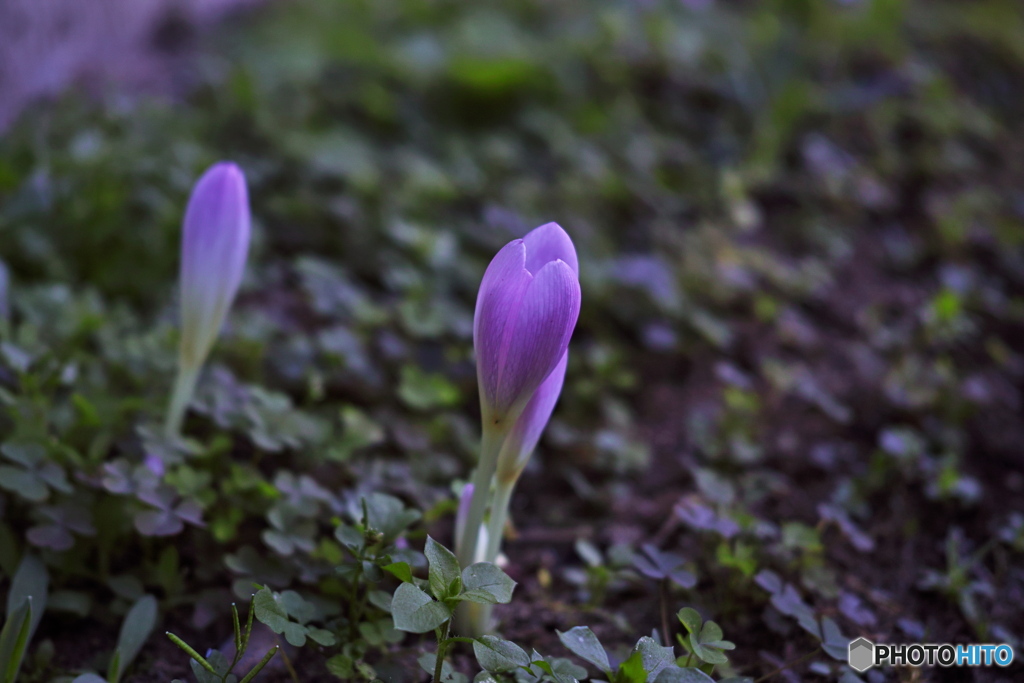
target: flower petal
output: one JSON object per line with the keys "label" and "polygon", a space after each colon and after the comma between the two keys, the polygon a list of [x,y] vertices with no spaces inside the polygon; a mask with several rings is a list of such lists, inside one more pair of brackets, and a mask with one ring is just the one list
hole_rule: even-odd
{"label": "flower petal", "polygon": [[246,184],[242,171],[234,163],[222,162],[213,166],[199,179],[192,192],[184,218],[181,269],[182,338],[181,352],[183,361],[193,366],[202,362],[219,333],[224,319],[242,280],[250,240],[250,216]]}
{"label": "flower petal", "polygon": [[525,267],[532,274],[538,273],[543,266],[552,261],[561,260],[567,264],[578,277],[579,273],[578,260],[574,246],[570,237],[557,223],[551,222],[536,228],[522,238],[526,248],[526,260]]}
{"label": "flower petal", "polygon": [[474,340],[482,405],[494,407],[500,380],[516,319],[516,315],[526,290],[533,278],[525,269],[525,247],[522,240],[514,240],[501,249],[495,256],[485,272],[478,295],[474,320]]}
{"label": "flower petal", "polygon": [[525,406],[541,383],[552,371],[565,353],[579,314],[581,301],[580,286],[574,271],[565,262],[558,260],[543,266],[527,287],[517,311],[508,349],[499,371],[493,405],[500,414],[517,405]]}
{"label": "flower petal", "polygon": [[562,390],[567,367],[568,353],[565,352],[555,367],[538,388],[518,419],[504,446],[498,465],[498,479],[514,480],[523,469],[534,450],[550,418]]}

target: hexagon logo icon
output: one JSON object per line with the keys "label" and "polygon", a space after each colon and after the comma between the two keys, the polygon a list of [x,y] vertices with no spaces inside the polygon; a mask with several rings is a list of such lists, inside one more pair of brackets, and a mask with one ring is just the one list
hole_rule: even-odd
{"label": "hexagon logo icon", "polygon": [[866,639],[862,637],[849,643],[848,657],[848,661],[851,668],[858,672],[863,672],[874,665],[874,644]]}

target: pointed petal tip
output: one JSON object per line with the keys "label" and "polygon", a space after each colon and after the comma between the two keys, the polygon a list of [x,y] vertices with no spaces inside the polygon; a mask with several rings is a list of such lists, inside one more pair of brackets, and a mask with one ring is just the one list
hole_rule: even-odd
{"label": "pointed petal tip", "polygon": [[212,178],[232,179],[239,178],[244,179],[244,174],[241,168],[235,163],[231,161],[219,161],[208,167],[202,174],[201,179]]}
{"label": "pointed petal tip", "polygon": [[535,274],[545,264],[551,261],[560,259],[570,266],[577,276],[579,271],[578,260],[574,245],[568,234],[558,223],[550,222],[536,228],[525,235],[523,239],[527,250],[527,260],[526,269]]}

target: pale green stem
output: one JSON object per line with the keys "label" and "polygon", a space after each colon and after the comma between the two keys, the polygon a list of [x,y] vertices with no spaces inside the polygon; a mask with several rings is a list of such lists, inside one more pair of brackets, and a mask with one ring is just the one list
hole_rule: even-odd
{"label": "pale green stem", "polygon": [[493,609],[494,605],[474,603],[464,600],[456,609],[453,620],[456,633],[467,637],[478,638],[488,634],[491,629]]}
{"label": "pale green stem", "polygon": [[500,551],[503,533],[506,522],[511,497],[516,481],[507,482],[499,480],[496,486],[494,498],[492,502],[488,524],[488,545],[485,560],[494,563]]}
{"label": "pale green stem", "polygon": [[[462,567],[467,567],[473,564],[477,556],[477,548],[481,528],[491,495],[491,484],[497,468],[498,457],[507,434],[507,430],[498,430],[485,426],[482,441],[480,459],[472,479],[474,487],[469,509],[460,538],[456,540],[456,553]],[[454,617],[456,632],[464,636],[477,637],[487,634],[490,625],[492,606],[465,602],[457,608]]]}
{"label": "pale green stem", "polygon": [[165,429],[165,435],[169,438],[177,437],[180,433],[185,413],[193,395],[201,366],[188,366],[180,364],[174,387],[169,408],[166,416]]}
{"label": "pale green stem", "polygon": [[461,538],[456,540],[456,553],[462,567],[468,567],[473,563],[477,553],[477,545],[480,531],[491,495],[491,483],[497,468],[497,460],[507,432],[503,430],[499,431],[485,426],[482,439],[480,459],[472,479],[474,488],[469,509],[462,532]]}

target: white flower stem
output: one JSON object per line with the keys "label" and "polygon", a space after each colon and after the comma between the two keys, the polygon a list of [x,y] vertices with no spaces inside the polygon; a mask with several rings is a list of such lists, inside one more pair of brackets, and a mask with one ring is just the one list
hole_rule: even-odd
{"label": "white flower stem", "polygon": [[201,366],[196,367],[179,364],[179,368],[166,417],[165,428],[165,436],[171,438],[179,436],[185,413],[193,395]]}
{"label": "white flower stem", "polygon": [[480,459],[472,479],[474,488],[469,508],[460,538],[456,540],[456,554],[462,567],[469,567],[476,557],[480,526],[482,525],[491,495],[491,486],[497,467],[497,460],[507,432],[503,430],[497,430],[485,426],[482,439]]}
{"label": "white flower stem", "polygon": [[[473,564],[478,556],[478,546],[485,514],[491,498],[491,486],[497,467],[498,457],[508,431],[485,427],[482,439],[480,459],[472,479],[474,488],[460,538],[456,539],[456,554],[462,567],[467,567]],[[490,627],[492,606],[465,602],[457,608],[454,616],[456,632],[466,637],[478,637],[486,634]]]}
{"label": "white flower stem", "polygon": [[499,479],[496,486],[488,523],[488,545],[485,557],[488,562],[494,562],[500,552],[504,528],[506,522],[511,496],[515,486],[515,480],[509,481],[503,481]]}

